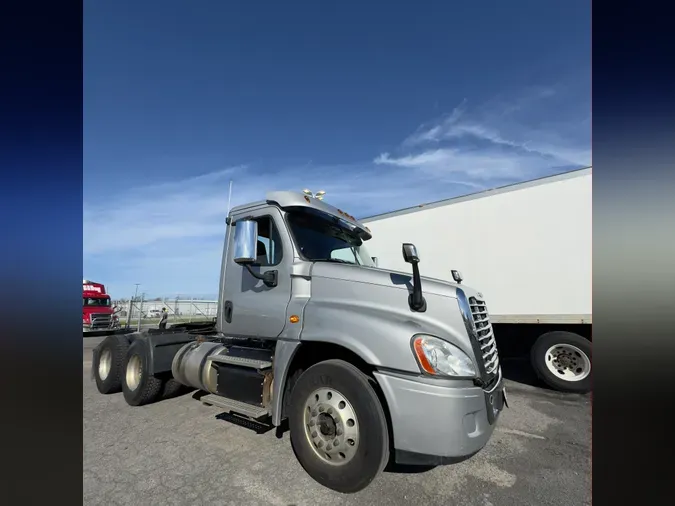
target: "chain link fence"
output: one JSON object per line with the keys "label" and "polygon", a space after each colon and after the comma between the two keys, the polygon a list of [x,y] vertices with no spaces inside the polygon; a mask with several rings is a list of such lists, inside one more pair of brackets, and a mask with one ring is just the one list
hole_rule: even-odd
{"label": "chain link fence", "polygon": [[143,295],[130,299],[112,300],[112,302],[117,308],[117,313],[121,325],[139,329],[143,327],[154,326],[159,324],[162,308],[166,308],[168,315],[168,325],[191,322],[212,322],[217,315],[218,304],[216,300],[210,300],[177,298],[147,299]]}

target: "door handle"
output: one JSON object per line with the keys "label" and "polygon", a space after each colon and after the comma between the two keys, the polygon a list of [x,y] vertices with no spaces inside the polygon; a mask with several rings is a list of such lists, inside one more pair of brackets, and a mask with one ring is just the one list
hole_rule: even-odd
{"label": "door handle", "polygon": [[225,301],[224,310],[225,315],[225,319],[227,323],[231,323],[232,319],[233,307],[233,305],[231,301]]}

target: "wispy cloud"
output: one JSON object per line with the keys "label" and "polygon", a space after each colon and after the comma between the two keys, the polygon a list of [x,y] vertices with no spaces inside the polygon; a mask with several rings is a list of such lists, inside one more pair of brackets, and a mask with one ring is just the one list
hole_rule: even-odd
{"label": "wispy cloud", "polygon": [[466,109],[467,100],[463,99],[461,103],[448,115],[431,123],[420,125],[415,133],[404,140],[403,146],[413,146],[428,142],[437,142],[443,138],[445,130],[459,121]]}
{"label": "wispy cloud", "polygon": [[534,173],[542,167],[539,161],[531,157],[519,156],[513,156],[508,153],[498,153],[493,150],[489,152],[469,152],[454,148],[440,148],[425,151],[412,155],[394,157],[388,153],[381,154],[374,160],[375,164],[410,168],[425,172],[443,182],[453,182],[476,187],[485,187],[489,181],[519,178]]}
{"label": "wispy cloud", "polygon": [[566,96],[559,97],[554,88],[533,88],[509,100],[503,97],[471,107],[467,100],[462,100],[452,112],[431,122],[422,125],[402,142],[397,154],[383,153],[374,159],[376,164],[420,169],[440,177],[459,174],[468,178],[467,182],[509,178],[525,178],[555,167],[570,167],[591,165],[589,108],[577,108],[575,103],[576,115],[571,115],[561,107],[570,107],[569,103],[565,104]]}
{"label": "wispy cloud", "polygon": [[275,190],[324,189],[329,202],[362,217],[470,192],[590,164],[590,110],[580,106],[573,114],[568,108],[560,108],[559,94],[552,88],[538,88],[513,98],[499,97],[484,104],[475,105],[464,99],[449,113],[421,126],[391,149],[361,164],[339,165],[317,165],[312,162],[274,169],[255,165],[205,169],[203,174],[186,179],[130,189],[106,200],[104,204],[84,201],[84,274],[108,283],[112,291],[121,296],[128,296],[136,283],[143,283],[143,289],[155,295],[213,294],[217,291],[225,227],[229,180],[233,181],[232,206],[263,199],[267,191]]}

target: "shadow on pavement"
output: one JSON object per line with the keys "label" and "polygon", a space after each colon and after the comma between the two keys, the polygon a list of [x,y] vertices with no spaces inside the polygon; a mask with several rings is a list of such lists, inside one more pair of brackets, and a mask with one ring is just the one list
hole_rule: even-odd
{"label": "shadow on pavement", "polygon": [[428,472],[436,468],[438,466],[430,465],[416,465],[398,464],[392,461],[388,463],[384,470],[385,473],[400,474],[419,474]]}
{"label": "shadow on pavement", "polygon": [[547,388],[538,378],[527,358],[506,358],[501,360],[502,373],[504,378],[510,381],[522,384],[539,388]]}

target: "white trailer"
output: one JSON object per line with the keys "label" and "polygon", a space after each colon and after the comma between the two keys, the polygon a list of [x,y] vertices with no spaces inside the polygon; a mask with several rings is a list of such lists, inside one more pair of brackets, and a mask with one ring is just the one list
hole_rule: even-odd
{"label": "white trailer", "polygon": [[590,391],[592,300],[592,167],[583,169],[361,219],[372,231],[373,237],[366,246],[381,268],[407,271],[399,249],[404,242],[416,244],[421,260],[420,268],[423,276],[453,281],[452,269],[461,272],[469,284],[480,287],[487,303],[500,347],[512,344],[503,341],[517,339],[528,349],[535,372],[550,386],[564,391],[585,392]]}

